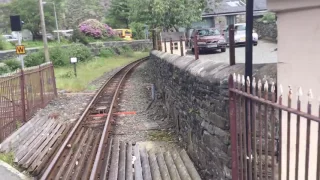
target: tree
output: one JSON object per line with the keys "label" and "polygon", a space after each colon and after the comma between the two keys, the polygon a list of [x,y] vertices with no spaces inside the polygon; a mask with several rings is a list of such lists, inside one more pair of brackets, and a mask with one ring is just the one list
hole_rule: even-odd
{"label": "tree", "polygon": [[103,17],[104,17],[103,12],[103,8],[101,5],[99,0],[66,0],[65,8],[65,13],[64,26],[68,29],[78,25],[82,22],[88,19],[96,19],[100,21],[102,21]]}
{"label": "tree", "polygon": [[[12,2],[7,5],[7,6],[9,10],[8,18],[9,18],[9,14],[12,15],[20,15],[21,20],[24,22],[23,29],[29,29],[33,35],[34,39],[40,36],[41,28],[40,17],[39,6],[39,2],[34,0],[13,0]],[[46,24],[47,31],[51,31],[55,29],[55,25],[54,10],[52,5],[49,4],[44,6],[44,13]],[[60,4],[61,0],[53,0],[56,6],[57,13],[59,13],[60,9]]]}
{"label": "tree", "polygon": [[[8,5],[9,11],[11,15],[20,15],[21,20],[25,22],[24,23],[23,28],[31,31],[34,37],[34,39],[40,36],[41,28],[39,6],[38,0],[14,0],[9,4]],[[51,31],[56,28],[55,27],[55,23],[54,12],[53,6],[48,4],[44,8],[44,13],[47,31]],[[59,13],[61,0],[53,0],[53,2],[55,2],[57,13]]]}
{"label": "tree", "polygon": [[130,20],[129,22],[130,11],[129,0],[112,0],[111,3],[109,10],[108,14],[107,12],[106,20],[107,24],[115,28],[129,28]]}
{"label": "tree", "polygon": [[148,24],[153,28],[162,28],[167,31],[172,28],[178,29],[178,27],[186,27],[190,25],[194,22],[201,20],[201,15],[203,10],[206,6],[207,0],[131,0],[130,3],[130,21],[135,22],[142,22]]}

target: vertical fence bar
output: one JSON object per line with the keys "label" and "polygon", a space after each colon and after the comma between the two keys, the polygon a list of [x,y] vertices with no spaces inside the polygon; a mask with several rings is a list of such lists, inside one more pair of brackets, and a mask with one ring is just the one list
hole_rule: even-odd
{"label": "vertical fence bar", "polygon": [[[247,108],[247,113],[248,117],[247,118],[247,125],[248,123],[247,130],[247,147],[248,165],[248,179],[251,180],[252,180],[252,146],[251,142],[252,140],[252,130],[251,126],[252,121],[251,116],[251,100],[250,98],[246,98]],[[246,92],[249,94],[251,94],[251,89],[250,91],[251,84],[250,79],[251,78],[247,77],[247,87]]]}
{"label": "vertical fence bar", "polygon": [[[259,129],[260,131],[259,135],[260,137],[259,144],[260,142],[259,147],[259,178],[262,179],[263,175],[263,169],[262,164],[263,166],[262,159],[262,155],[263,151],[262,153],[263,145],[262,147],[263,137],[262,139],[263,135],[263,126],[262,109],[262,103],[259,103],[259,110],[258,108],[259,114],[259,123],[260,125]],[[260,79],[258,82],[258,97],[261,98],[262,98],[262,83]]]}
{"label": "vertical fence bar", "polygon": [[[232,180],[238,180],[238,163],[237,144],[237,135],[238,137],[237,131],[236,112],[236,100],[235,93],[229,91],[229,95],[230,99],[229,104],[230,102],[230,111],[229,109],[230,117],[230,122],[231,140],[232,158]],[[229,79],[229,88],[234,88],[234,79],[232,75],[231,75]]]}
{"label": "vertical fence bar", "polygon": [[[279,109],[279,136],[278,149],[279,153],[278,155],[279,165],[278,170],[279,176],[278,180],[283,180],[281,179],[282,175],[282,166],[281,168],[282,164],[282,111],[283,110]],[[280,86],[280,90],[279,105],[282,105],[282,98],[283,100],[282,96],[283,92],[281,84]]]}
{"label": "vertical fence bar", "polygon": [[[295,180],[298,180],[299,172],[299,162],[300,146],[300,117],[301,116],[297,115],[297,119],[296,130],[297,128],[296,137],[296,153],[295,162],[296,160],[295,165]],[[298,94],[297,107],[297,111],[301,111],[301,104],[300,95],[301,97],[300,93],[301,89],[299,87]]]}
{"label": "vertical fence bar", "polygon": [[[269,152],[268,143],[268,106],[266,103],[264,107],[265,109],[264,114],[265,132],[264,130],[265,134],[265,139],[264,137],[265,141],[265,149],[264,147],[265,151],[265,179],[268,180],[268,156]],[[264,86],[264,99],[267,100],[268,100],[268,83],[267,80]]]}
{"label": "vertical fence bar", "polygon": [[[248,158],[247,150],[248,146],[247,145],[247,134],[246,119],[245,114],[246,116],[246,98],[243,98],[243,104],[241,106],[243,109],[242,120],[243,134],[244,150],[244,160],[243,158],[244,164],[244,180],[247,180],[248,178],[248,165],[247,156]],[[245,85],[245,79],[243,75],[242,77],[242,89],[240,89],[244,92],[246,92]]]}
{"label": "vertical fence bar", "polygon": [[194,48],[195,60],[198,60],[199,59],[199,55],[198,40],[198,36],[197,33],[194,37]]}
{"label": "vertical fence bar", "polygon": [[[291,124],[291,114],[288,110],[287,115],[287,168],[286,170],[287,180],[290,180],[290,140],[291,134],[290,130]],[[289,88],[288,103],[288,107],[291,108],[292,95],[292,91],[291,87],[289,87],[290,89]]]}
{"label": "vertical fence bar", "polygon": [[[254,162],[253,167],[253,179],[255,180],[259,179],[257,177],[257,162],[258,164],[257,157],[257,141],[256,136],[257,138],[256,129],[256,103],[254,100],[252,103],[252,123],[253,139],[252,137],[253,145],[253,151],[254,155],[253,158]],[[255,78],[253,78],[252,83],[253,92],[252,95],[255,96],[256,96],[256,82]]]}
{"label": "vertical fence bar", "polygon": [[24,72],[21,68],[20,83],[21,99],[21,106],[23,122],[26,122],[27,121],[26,117],[26,113],[25,102],[26,104],[25,97],[25,77]]}
{"label": "vertical fence bar", "polygon": [[[309,119],[307,119],[307,133],[306,150],[306,155],[305,172],[305,180],[308,180],[309,178],[309,166],[310,150],[310,144],[311,128],[311,120]],[[311,115],[312,103],[311,105],[312,94],[311,89],[308,94],[308,98],[307,113]]]}
{"label": "vertical fence bar", "polygon": [[183,42],[183,38],[184,37],[180,36],[180,46],[181,56],[184,56],[184,49]]}
{"label": "vertical fence bar", "polygon": [[[318,139],[317,154],[317,167],[316,180],[320,180],[320,124],[318,121]],[[320,119],[320,104],[319,102],[318,109],[318,116]]]}
{"label": "vertical fence bar", "polygon": [[171,37],[170,39],[170,49],[172,55],[173,53],[173,42]]}
{"label": "vertical fence bar", "polygon": [[167,42],[165,37],[164,39],[164,44],[165,52],[167,52]]}
{"label": "vertical fence bar", "polygon": [[39,72],[40,86],[40,90],[41,104],[42,109],[45,105],[44,98],[43,83],[42,70],[40,64],[39,66]]}
{"label": "vertical fence bar", "polygon": [[[243,143],[243,137],[242,120],[243,109],[242,108],[242,96],[238,96],[239,102],[239,106],[241,106],[237,109],[239,109],[239,121],[238,119],[239,125],[239,132],[240,144],[239,148],[240,150],[239,154],[240,152],[240,180],[243,180],[244,178],[244,165],[243,148],[244,150]],[[238,75],[237,86],[238,86],[237,89],[240,90],[241,90],[241,80],[240,75]]]}
{"label": "vertical fence bar", "polygon": [[[274,118],[275,113],[275,109],[272,105],[271,110],[271,142],[272,140],[271,147],[271,156],[272,160],[271,165],[271,179],[274,180],[275,180],[275,116]],[[275,87],[274,83],[272,83],[271,90],[272,96],[271,100],[274,104],[276,102],[275,93]]]}

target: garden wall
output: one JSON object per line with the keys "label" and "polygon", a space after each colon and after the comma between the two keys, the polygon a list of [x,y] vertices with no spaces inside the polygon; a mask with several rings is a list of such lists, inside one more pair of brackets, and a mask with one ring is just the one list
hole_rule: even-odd
{"label": "garden wall", "polygon": [[[94,55],[98,55],[99,52],[101,48],[108,48],[119,47],[128,45],[129,46],[134,50],[144,50],[144,49],[152,47],[152,42],[148,40],[136,40],[134,41],[115,41],[103,42],[91,43],[87,46],[91,48],[91,49],[94,54]],[[9,50],[5,51],[0,51],[0,61],[6,60],[8,59],[17,57],[16,52],[15,50]],[[31,53],[36,52],[44,48],[27,48],[27,53]],[[67,46],[69,45],[65,45],[63,47]]]}
{"label": "garden wall", "polygon": [[277,42],[277,26],[276,22],[267,22],[256,20],[255,20],[253,25],[255,29],[256,29],[259,36],[263,39],[269,40],[275,42]]}
{"label": "garden wall", "polygon": [[[229,75],[235,73],[240,74],[244,74],[244,64],[238,64],[233,66],[223,63],[217,63],[211,60],[196,60],[192,57],[183,57],[162,52],[152,50],[148,65],[149,76],[152,77],[158,95],[166,107],[168,115],[176,125],[176,131],[182,139],[183,144],[195,164],[199,169],[205,180],[218,180],[231,179],[231,151],[229,126],[229,104],[228,79]],[[258,79],[266,79],[276,82],[276,64],[260,64],[254,66],[254,76]]]}

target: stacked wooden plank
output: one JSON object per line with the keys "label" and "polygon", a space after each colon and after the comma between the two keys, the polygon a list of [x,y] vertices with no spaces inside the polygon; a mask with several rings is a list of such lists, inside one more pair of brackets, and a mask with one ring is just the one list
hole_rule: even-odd
{"label": "stacked wooden plank", "polygon": [[134,179],[139,180],[147,179],[150,180],[201,180],[201,178],[192,162],[187,154],[185,150],[178,152],[176,149],[170,150],[163,149],[162,151],[153,152],[153,150],[147,151],[145,147],[130,143],[121,142],[115,139],[111,139],[112,148],[111,155],[108,156],[110,159],[106,166],[108,172],[103,174],[101,179],[107,179],[130,180]]}
{"label": "stacked wooden plank", "polygon": [[69,128],[68,124],[59,122],[53,119],[48,119],[48,117],[39,115],[34,118],[23,126],[3,142],[0,147],[0,151],[3,152],[10,153],[8,152],[14,153],[15,158],[15,162],[22,168],[26,170],[33,175],[36,176],[43,170],[56,150],[61,144],[65,136],[67,135]]}

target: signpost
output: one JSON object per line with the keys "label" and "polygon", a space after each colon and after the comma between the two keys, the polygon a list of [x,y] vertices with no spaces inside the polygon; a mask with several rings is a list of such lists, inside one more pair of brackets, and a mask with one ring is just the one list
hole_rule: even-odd
{"label": "signpost", "polygon": [[74,66],[74,72],[76,78],[77,76],[77,72],[76,68],[77,58],[76,57],[72,57],[71,60],[71,62]]}

